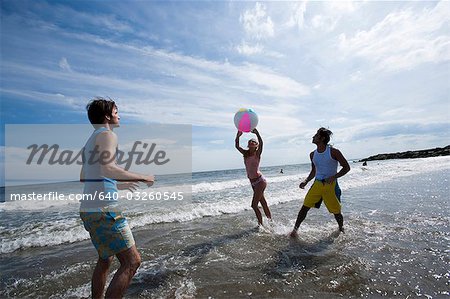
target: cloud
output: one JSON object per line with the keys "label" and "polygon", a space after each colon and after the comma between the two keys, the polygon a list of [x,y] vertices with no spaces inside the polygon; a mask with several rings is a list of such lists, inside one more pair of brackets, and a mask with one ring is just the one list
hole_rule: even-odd
{"label": "cloud", "polygon": [[[428,134],[438,139],[442,126],[432,126],[431,122],[444,122],[448,115],[446,103],[448,70],[444,62],[400,74],[385,73],[377,71],[407,69],[427,61],[443,62],[448,55],[448,3],[418,2],[310,2],[233,2],[229,5],[219,2],[194,8],[182,2],[171,8],[161,2],[122,4],[118,6],[95,2],[83,7],[64,4],[30,3],[24,11],[22,7],[2,15],[2,43],[5,55],[1,63],[3,78],[1,94],[11,109],[17,105],[43,107],[59,105],[72,113],[71,117],[84,121],[86,100],[97,94],[117,99],[124,122],[191,124],[202,133],[193,136],[196,142],[209,149],[227,147],[235,154],[232,145],[234,130],[233,115],[239,107],[253,107],[260,117],[259,128],[267,142],[266,153],[274,149],[292,148],[290,140],[297,146],[311,147],[310,137],[319,126],[329,126],[340,140],[349,140],[349,146],[362,140],[361,152],[374,147],[373,140],[383,139],[383,134],[398,141],[397,134],[421,133],[428,125]],[[424,144],[426,134],[417,134],[416,144]],[[273,153],[273,161],[284,158]],[[401,126],[402,122],[409,125],[408,129]]]}
{"label": "cloud", "polygon": [[240,17],[240,21],[243,25],[246,33],[250,37],[257,40],[269,38],[274,36],[274,24],[270,17],[271,16],[267,16],[266,9],[266,5],[257,2],[254,8],[245,11]]}
{"label": "cloud", "polygon": [[315,15],[312,19],[311,23],[312,27],[316,29],[320,29],[326,31],[333,31],[338,23],[339,19],[334,16],[326,15]]}
{"label": "cloud", "polygon": [[94,28],[98,31],[108,31],[114,34],[128,34],[134,31],[132,27],[126,22],[117,18],[117,16],[112,14],[98,13],[95,14],[82,12],[65,5],[53,5],[41,2],[36,4],[34,7],[35,11],[52,15],[54,19],[59,20],[62,22],[67,19],[71,20],[70,24],[74,27],[79,28],[85,28],[90,27]]}
{"label": "cloud", "polygon": [[263,52],[263,47],[259,44],[253,45],[253,46],[244,41],[242,41],[242,43],[237,46],[236,47],[237,52],[244,55],[251,55],[258,54]]}
{"label": "cloud", "polygon": [[339,36],[339,46],[342,51],[350,56],[360,56],[370,61],[375,65],[377,69],[387,71],[394,71],[411,69],[421,64],[430,62],[436,63],[450,60],[450,37],[448,29],[448,24],[450,20],[450,3],[442,1],[437,4],[433,9],[425,9],[422,11],[415,12],[411,9],[407,9],[390,13],[381,21],[368,30],[357,32],[353,37],[349,37],[344,33]]}
{"label": "cloud", "polygon": [[[103,56],[102,64],[116,66],[120,60],[121,73],[110,72],[105,69],[100,75],[82,60],[83,66],[71,72],[63,72],[42,66],[36,66],[4,61],[2,65],[4,72],[12,80],[16,78],[28,78],[16,88],[9,86],[8,90],[1,90],[12,95],[25,96],[30,99],[55,103],[63,100],[81,111],[83,98],[106,94],[119,100],[121,114],[128,119],[167,123],[187,123],[202,126],[232,127],[231,116],[226,113],[232,114],[238,107],[256,107],[259,111],[272,110],[275,105],[279,108],[270,114],[288,119],[295,116],[295,108],[290,107],[284,110],[284,103],[288,103],[310,93],[309,87],[268,67],[250,63],[238,64],[210,60],[146,46],[140,46],[130,43],[119,43],[90,34],[70,33],[54,27],[55,35],[62,34],[67,38],[82,40],[83,47],[91,47],[99,44],[101,51],[85,61],[96,61],[99,54]],[[47,82],[53,86],[58,86],[58,94],[36,92],[31,82]],[[79,87],[75,94],[73,88],[74,81]],[[166,74],[170,70],[171,76],[160,76],[161,72]],[[159,80],[154,80],[154,76],[159,76]],[[72,57],[77,49],[73,49]],[[134,74],[125,76],[121,74]],[[120,99],[126,99],[123,103]]]}
{"label": "cloud", "polygon": [[274,51],[267,50],[267,49],[258,42],[256,44],[252,45],[246,41],[242,41],[241,44],[240,44],[235,47],[238,53],[246,56],[261,55],[268,57],[275,58],[277,59],[285,57],[285,55],[281,53]]}
{"label": "cloud", "polygon": [[285,27],[290,28],[296,26],[297,26],[299,30],[304,28],[306,7],[307,1],[302,1],[302,2],[294,4],[295,5],[292,10],[292,14],[290,15],[288,20],[285,24]]}
{"label": "cloud", "polygon": [[59,67],[63,70],[67,71],[72,72],[71,66],[70,65],[65,57],[62,57],[59,62]]}
{"label": "cloud", "polygon": [[361,125],[355,125],[339,132],[336,136],[339,136],[338,142],[349,142],[365,140],[371,140],[369,139],[384,137],[382,138],[399,137],[408,135],[415,136],[422,136],[433,135],[437,132],[443,132],[442,138],[445,139],[450,137],[450,133],[448,129],[450,122],[428,122],[428,123],[417,121],[418,122],[410,121],[389,121],[387,122],[373,122]]}
{"label": "cloud", "polygon": [[266,7],[264,4],[257,2],[254,8],[246,10],[240,15],[240,22],[244,29],[247,40],[242,40],[241,44],[237,45],[235,48],[240,55],[251,56],[258,54],[274,58],[279,58],[284,56],[283,54],[273,51],[267,51],[261,42],[270,38],[274,37],[274,24],[270,16],[267,16]]}
{"label": "cloud", "polygon": [[79,109],[86,103],[80,104],[78,98],[65,95],[58,93],[52,93],[40,92],[32,90],[10,89],[0,88],[1,93],[10,95],[24,99],[24,98],[29,100],[51,104],[57,103],[60,105],[74,108]]}
{"label": "cloud", "polygon": [[[124,22],[118,20],[115,16],[105,15],[99,15],[101,16],[97,16],[93,19],[90,21],[95,25],[99,25],[97,26],[105,27],[114,32],[126,33],[130,33],[134,31],[130,25]],[[88,19],[93,17],[91,16],[86,16],[88,17]]]}
{"label": "cloud", "polygon": [[363,77],[362,78],[362,73],[361,71],[357,71],[353,73],[350,76],[350,80],[355,82],[360,81],[361,81]]}
{"label": "cloud", "polygon": [[[276,73],[272,69],[253,64],[235,65],[228,63],[224,63],[181,54],[165,50],[160,50],[149,46],[141,47],[136,45],[123,43],[117,43],[110,40],[88,34],[81,34],[63,33],[65,34],[89,42],[119,50],[141,55],[144,57],[158,60],[162,67],[173,70],[173,76],[191,81],[198,76],[197,78],[204,82],[196,82],[201,84],[210,83],[216,79],[215,84],[223,84],[221,81],[228,78],[233,81],[233,86],[241,86],[242,89],[248,90],[248,84],[255,84],[259,87],[250,91],[265,95],[276,95],[282,98],[287,97],[296,97],[309,94],[309,88],[305,85],[298,82],[289,77]],[[276,52],[268,52],[268,55],[278,56]],[[148,67],[154,67],[150,63]],[[165,66],[166,62],[169,66]]]}
{"label": "cloud", "polygon": [[355,12],[362,4],[358,2],[350,1],[328,1],[330,2],[326,2],[326,6],[329,11],[334,13],[335,14],[350,14]]}
{"label": "cloud", "polygon": [[336,1],[314,2],[308,4],[309,10],[308,8],[309,16],[307,13],[307,5],[308,1],[301,1],[303,2],[295,3],[291,9],[292,13],[289,15],[287,20],[282,27],[291,28],[296,27],[300,30],[308,29],[312,28],[316,30],[320,30],[326,32],[330,32],[334,30],[342,18],[355,12],[362,4],[350,1]]}

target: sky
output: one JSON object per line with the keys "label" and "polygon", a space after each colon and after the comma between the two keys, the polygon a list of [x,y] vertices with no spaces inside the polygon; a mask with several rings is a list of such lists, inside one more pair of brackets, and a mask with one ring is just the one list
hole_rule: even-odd
{"label": "sky", "polygon": [[[41,1],[1,0],[1,154],[5,151],[4,124],[84,124],[88,122],[85,109],[86,103],[96,95],[116,99],[123,126],[129,124],[180,124],[192,126],[192,171],[243,168],[242,156],[233,148],[236,131],[233,121],[234,114],[241,108],[252,108],[259,116],[258,128],[264,141],[264,151],[261,166],[307,163],[310,151],[316,149],[311,139],[319,127],[327,127],[334,133],[331,142],[349,160],[367,157],[374,154],[445,146],[450,143],[450,29],[450,2],[438,1],[391,2],[387,1],[332,2],[170,1]],[[243,147],[254,134],[244,134],[241,141]]]}

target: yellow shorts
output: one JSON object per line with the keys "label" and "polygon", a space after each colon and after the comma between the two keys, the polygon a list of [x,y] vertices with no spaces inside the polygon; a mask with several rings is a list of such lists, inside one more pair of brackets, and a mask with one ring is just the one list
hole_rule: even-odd
{"label": "yellow shorts", "polygon": [[337,214],[341,213],[341,207],[340,203],[336,194],[336,180],[331,184],[327,184],[317,180],[315,180],[313,184],[307,193],[304,200],[303,204],[307,207],[312,208],[322,199],[327,208],[330,213]]}

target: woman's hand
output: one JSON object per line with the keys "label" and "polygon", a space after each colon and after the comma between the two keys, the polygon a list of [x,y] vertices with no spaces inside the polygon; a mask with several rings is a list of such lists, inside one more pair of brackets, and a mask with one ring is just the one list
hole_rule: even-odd
{"label": "woman's hand", "polygon": [[243,132],[241,131],[237,131],[237,133],[236,137],[239,138],[241,135],[242,137]]}

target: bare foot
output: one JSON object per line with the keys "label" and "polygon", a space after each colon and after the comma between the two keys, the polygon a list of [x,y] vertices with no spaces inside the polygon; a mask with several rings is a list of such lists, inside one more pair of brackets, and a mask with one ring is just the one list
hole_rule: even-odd
{"label": "bare foot", "polygon": [[288,235],[292,238],[297,238],[298,236],[298,234],[296,230],[294,230]]}

